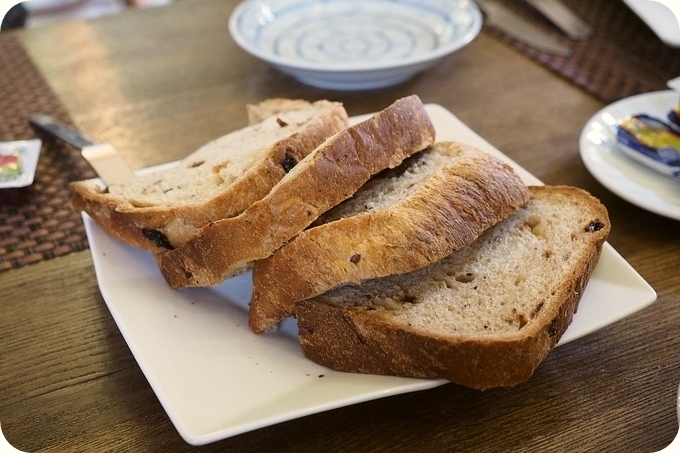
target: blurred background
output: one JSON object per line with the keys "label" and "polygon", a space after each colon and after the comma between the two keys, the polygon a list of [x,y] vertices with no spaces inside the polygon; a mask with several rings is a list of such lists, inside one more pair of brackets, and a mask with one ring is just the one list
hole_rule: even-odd
{"label": "blurred background", "polygon": [[167,5],[175,0],[30,0],[19,4],[9,11],[2,21],[2,29],[19,28],[35,28],[54,23],[69,20],[94,18],[118,13],[127,8],[144,8]]}

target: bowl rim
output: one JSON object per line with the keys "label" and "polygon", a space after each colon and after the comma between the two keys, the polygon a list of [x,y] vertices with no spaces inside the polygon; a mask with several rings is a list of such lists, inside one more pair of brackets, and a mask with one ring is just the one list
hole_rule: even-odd
{"label": "bowl rim", "polygon": [[[346,63],[341,64],[343,65],[318,63],[297,59],[292,59],[278,56],[252,45],[250,41],[243,36],[238,29],[237,24],[241,17],[250,5],[263,0],[247,0],[239,3],[230,16],[228,26],[230,34],[238,46],[248,53],[258,58],[276,66],[313,72],[344,73],[404,68],[415,65],[419,65],[440,59],[464,47],[476,38],[481,31],[483,23],[483,16],[477,5],[473,1],[465,0],[450,1],[451,11],[462,10],[470,13],[472,22],[468,31],[446,44],[435,49],[406,58],[389,62],[381,62],[365,61]],[[394,3],[394,0],[372,0],[379,2]],[[407,2],[412,5],[419,6],[419,2]],[[352,0],[356,3],[361,3],[363,0]]]}

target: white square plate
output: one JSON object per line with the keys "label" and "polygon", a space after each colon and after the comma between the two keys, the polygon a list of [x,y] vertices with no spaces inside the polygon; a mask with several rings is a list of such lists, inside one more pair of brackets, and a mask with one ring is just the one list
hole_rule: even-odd
{"label": "white square plate", "polygon": [[[211,288],[169,289],[161,275],[151,254],[125,245],[106,235],[85,213],[84,219],[100,290],[120,330],[142,370],[179,433],[189,444],[204,444],[291,419],[373,399],[436,387],[447,381],[353,374],[333,371],[305,359],[298,348],[296,322],[288,319],[277,332],[259,335],[250,332],[247,325],[247,308],[251,292],[250,274],[237,277]],[[583,295],[578,313],[559,344],[565,343],[615,322],[652,303],[656,298],[655,292],[609,244],[605,244],[600,261]],[[428,104],[427,109],[435,125],[439,140],[456,140],[472,144],[511,163],[528,184],[540,184],[538,180],[512,162],[441,106]],[[352,119],[358,121],[368,116]]]}

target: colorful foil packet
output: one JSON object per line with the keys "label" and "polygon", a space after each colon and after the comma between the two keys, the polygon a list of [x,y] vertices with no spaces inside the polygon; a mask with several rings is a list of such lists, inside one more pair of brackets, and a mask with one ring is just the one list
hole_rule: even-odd
{"label": "colorful foil packet", "polygon": [[670,126],[679,133],[680,133],[680,104],[677,105],[677,106],[670,110],[667,116],[668,121]]}
{"label": "colorful foil packet", "polygon": [[18,152],[13,151],[7,154],[0,154],[0,181],[10,181],[16,179],[20,177],[22,173],[22,164],[21,157]]}
{"label": "colorful foil packet", "polygon": [[[622,151],[630,157],[647,166],[659,172],[675,178],[680,178],[680,133],[674,127],[659,119],[645,114],[639,114],[626,117],[619,122],[616,127],[616,137]],[[674,114],[674,110],[669,113],[669,118]]]}
{"label": "colorful foil packet", "polygon": [[36,168],[42,143],[38,138],[33,140],[28,140],[4,142],[0,142],[0,189],[25,187],[33,183]]}

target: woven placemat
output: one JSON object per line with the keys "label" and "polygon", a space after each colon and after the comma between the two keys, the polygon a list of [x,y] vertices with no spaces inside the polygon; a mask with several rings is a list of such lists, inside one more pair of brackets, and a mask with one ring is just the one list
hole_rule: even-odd
{"label": "woven placemat", "polygon": [[581,41],[572,41],[564,35],[544,17],[523,0],[503,0],[503,4],[511,8],[521,16],[558,38],[572,49],[570,56],[562,57],[538,51],[517,41],[497,30],[485,25],[484,32],[501,40],[552,71],[607,103],[636,94],[667,89],[666,81],[680,75],[680,49],[669,46],[662,42],[646,24],[622,2],[617,0],[562,0],[566,5],[592,26],[593,32],[588,39]]}
{"label": "woven placemat", "polygon": [[[70,181],[94,177],[94,172],[76,149],[52,139],[44,138],[33,185],[19,189],[0,189],[0,272],[86,249],[88,245],[80,214],[70,207],[68,185]],[[29,124],[28,119],[32,114],[41,113],[48,114],[67,124],[73,124],[67,112],[24,50],[17,38],[11,33],[0,34],[0,140],[20,140],[36,138],[37,134]]]}

